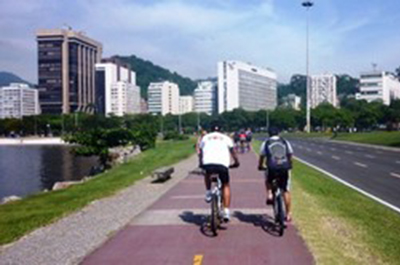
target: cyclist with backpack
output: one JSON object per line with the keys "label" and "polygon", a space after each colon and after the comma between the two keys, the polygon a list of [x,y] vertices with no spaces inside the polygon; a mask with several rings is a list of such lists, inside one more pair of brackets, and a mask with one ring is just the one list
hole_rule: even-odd
{"label": "cyclist with backpack", "polygon": [[288,141],[279,136],[279,130],[276,128],[270,128],[269,133],[269,138],[266,139],[261,146],[258,169],[263,171],[264,167],[264,161],[266,160],[267,168],[265,172],[265,182],[267,197],[266,203],[268,205],[272,204],[272,200],[271,183],[276,177],[277,179],[279,187],[284,191],[284,198],[286,210],[286,217],[287,221],[291,221],[291,207],[290,184],[290,170],[292,167],[292,163],[293,149]]}

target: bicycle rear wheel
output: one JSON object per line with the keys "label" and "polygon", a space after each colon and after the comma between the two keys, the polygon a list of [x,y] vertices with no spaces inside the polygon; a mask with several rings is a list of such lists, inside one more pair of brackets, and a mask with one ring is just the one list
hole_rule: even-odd
{"label": "bicycle rear wheel", "polygon": [[275,220],[279,227],[279,231],[278,231],[280,236],[283,236],[285,227],[285,214],[284,210],[283,199],[281,195],[277,195],[275,201]]}
{"label": "bicycle rear wheel", "polygon": [[219,221],[219,213],[218,202],[218,198],[216,194],[213,194],[211,204],[211,217],[210,224],[211,230],[214,236],[216,236],[218,233]]}

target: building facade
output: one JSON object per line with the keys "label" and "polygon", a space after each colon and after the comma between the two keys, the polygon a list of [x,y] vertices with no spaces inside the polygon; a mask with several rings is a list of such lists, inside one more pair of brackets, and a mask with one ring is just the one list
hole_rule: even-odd
{"label": "building facade", "polygon": [[2,87],[0,89],[0,119],[9,118],[17,118],[19,119],[25,116],[37,115],[40,114],[39,98],[39,94],[38,89],[32,88],[25,84],[16,83],[12,83],[8,86]]}
{"label": "building facade", "polygon": [[380,72],[375,71],[371,72],[365,72],[360,75],[360,92],[356,94],[356,99],[361,100],[365,100],[369,102],[376,101],[382,101],[386,105],[390,105],[392,99],[400,99],[400,83],[398,79],[392,74],[387,72]]}
{"label": "building facade", "polygon": [[165,115],[169,113],[172,114],[179,114],[179,99],[180,97],[179,92],[179,88],[177,84],[167,81],[164,82],[150,83],[148,90],[148,112],[154,114],[158,114]]}
{"label": "building facade", "polygon": [[242,108],[249,111],[257,111],[263,109],[274,109],[277,105],[277,77],[276,73],[269,69],[254,66],[250,64],[237,61],[224,61],[218,63],[218,113],[221,113],[225,111],[230,111],[236,108]]}
{"label": "building facade", "polygon": [[179,101],[179,110],[180,114],[183,114],[193,112],[194,107],[194,103],[193,96],[180,96]]}
{"label": "building facade", "polygon": [[310,77],[311,81],[310,90],[310,107],[315,108],[322,103],[326,102],[331,104],[332,106],[336,107],[338,106],[337,97],[337,91],[336,87],[337,79],[335,75],[329,74],[323,74],[321,75],[314,75]]}
{"label": "building facade", "polygon": [[140,89],[136,84],[136,73],[130,70],[129,66],[121,63],[116,59],[112,58],[102,60],[102,63],[96,64],[96,106],[99,112],[108,116],[110,115],[123,116],[126,114],[135,114],[141,112],[140,103],[141,96],[140,95]]}
{"label": "building facade", "polygon": [[66,114],[77,111],[83,111],[90,112],[89,107],[94,105],[95,101],[95,63],[100,62],[102,51],[102,45],[98,42],[88,37],[82,33],[73,31],[69,29],[55,29],[53,30],[39,30],[36,35],[38,47],[38,81],[40,102],[43,113],[58,114],[62,113]]}
{"label": "building facade", "polygon": [[217,112],[217,87],[216,82],[208,81],[203,81],[205,82],[200,82],[199,81],[198,86],[194,91],[194,111],[198,113],[205,113],[209,115],[213,115],[212,114]]}
{"label": "building facade", "polygon": [[287,96],[282,98],[282,105],[285,107],[291,108],[295,110],[300,110],[301,106],[301,97],[298,96],[294,94],[288,94]]}

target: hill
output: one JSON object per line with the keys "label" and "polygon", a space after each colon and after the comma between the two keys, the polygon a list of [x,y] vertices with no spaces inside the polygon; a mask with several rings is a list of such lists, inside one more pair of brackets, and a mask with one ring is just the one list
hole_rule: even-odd
{"label": "hill", "polygon": [[18,76],[12,73],[6,72],[0,72],[0,86],[7,86],[11,83],[21,83],[30,84],[30,83],[24,80]]}
{"label": "hill", "polygon": [[147,90],[150,83],[153,82],[165,81],[167,80],[175,83],[179,85],[181,95],[192,95],[194,90],[197,86],[197,83],[189,78],[182,76],[175,72],[171,72],[171,71],[160,66],[156,65],[149,61],[140,58],[133,55],[130,56],[115,56],[124,62],[130,65],[132,70],[136,72],[137,81],[137,85],[141,87],[141,91],[142,97],[147,99]]}

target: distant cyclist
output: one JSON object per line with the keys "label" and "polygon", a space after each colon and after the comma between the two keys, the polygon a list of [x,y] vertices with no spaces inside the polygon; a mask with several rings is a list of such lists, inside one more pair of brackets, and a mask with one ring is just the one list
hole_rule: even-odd
{"label": "distant cyclist", "polygon": [[230,137],[225,135],[220,132],[220,127],[213,125],[211,133],[205,135],[202,139],[200,146],[200,152],[201,166],[205,173],[205,181],[206,193],[205,198],[206,202],[210,202],[212,198],[211,187],[211,174],[218,174],[222,183],[223,203],[224,208],[223,213],[223,218],[227,223],[230,219],[230,213],[229,211],[231,195],[230,190],[230,178],[229,174],[230,158],[233,158],[235,166],[239,166],[239,162],[233,147],[234,147],[233,142]]}
{"label": "distant cyclist", "polygon": [[239,134],[240,146],[241,153],[244,153],[246,151],[247,143],[247,136],[244,130],[241,130]]}
{"label": "distant cyclist", "polygon": [[251,128],[248,128],[246,132],[246,136],[247,146],[248,150],[251,150],[251,144],[253,136],[253,132],[252,134]]}
{"label": "distant cyclist", "polygon": [[292,167],[292,163],[293,149],[288,141],[279,136],[279,131],[276,127],[269,130],[269,137],[263,143],[261,147],[258,167],[261,171],[263,169],[264,161],[266,160],[267,169],[265,173],[266,178],[265,182],[267,197],[266,204],[272,204],[272,198],[271,185],[273,179],[278,178],[278,185],[284,192],[284,198],[286,209],[286,215],[287,221],[291,221],[291,206],[290,183],[290,171]]}

